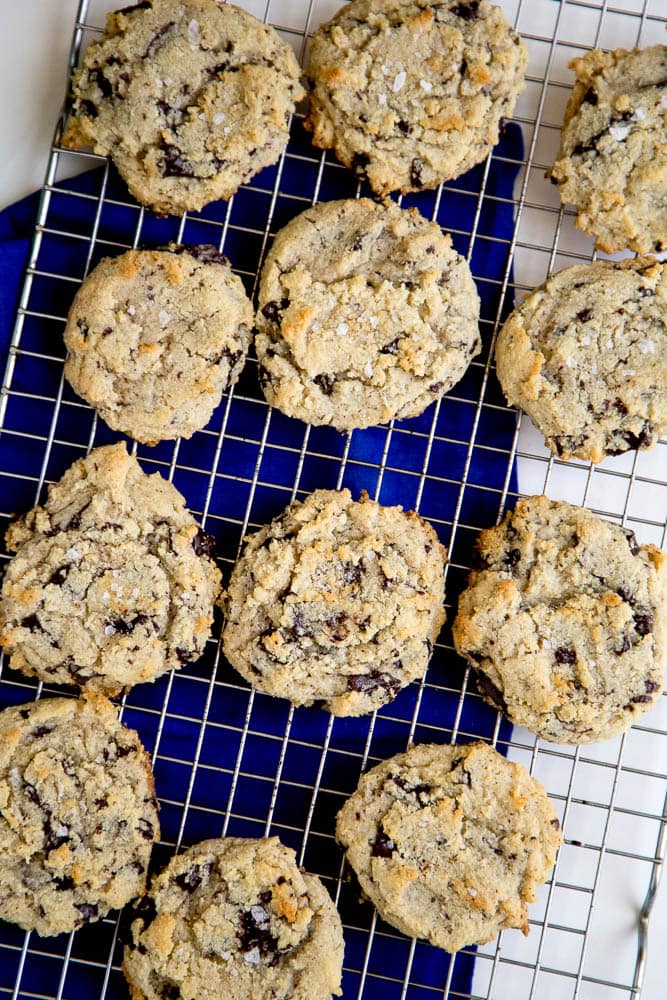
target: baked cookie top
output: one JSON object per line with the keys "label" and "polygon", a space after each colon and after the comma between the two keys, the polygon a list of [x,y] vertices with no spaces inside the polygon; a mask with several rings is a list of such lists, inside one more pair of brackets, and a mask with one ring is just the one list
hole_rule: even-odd
{"label": "baked cookie top", "polygon": [[520,500],[499,526],[484,530],[478,538],[476,566],[461,597],[453,631],[456,648],[478,672],[478,689],[487,700],[505,712],[512,721],[556,743],[583,744],[608,739],[624,731],[656,702],[663,689],[663,670],[667,641],[667,560],[654,545],[639,546],[633,532],[568,503],[537,496]]}
{"label": "baked cookie top", "polygon": [[561,457],[599,461],[630,449],[649,448],[667,431],[667,268],[651,257],[616,262],[602,261],[570,267],[550,277],[544,285],[529,294],[501,328],[496,347],[496,370],[508,402],[524,409],[544,435],[548,446]]}
{"label": "baked cookie top", "polygon": [[191,1000],[330,1000],[332,994],[339,995],[344,946],[340,918],[321,880],[298,869],[294,853],[274,837],[266,839],[225,838],[201,842],[173,859],[164,871],[154,879],[148,893],[127,913],[128,939],[122,967],[135,1000],[162,1000],[173,995]]}
{"label": "baked cookie top", "polygon": [[488,942],[503,928],[517,927],[528,933],[527,903],[535,900],[535,889],[546,880],[561,841],[559,820],[542,786],[518,764],[509,761],[487,744],[474,743],[460,746],[418,745],[381,763],[362,776],[357,789],[338,813],[336,836],[364,891],[383,919],[410,936],[422,937],[451,953],[465,946]]}
{"label": "baked cookie top", "polygon": [[73,109],[62,142],[69,147],[92,146],[97,154],[110,155],[134,197],[160,214],[197,210],[215,199],[231,197],[246,180],[278,159],[288,140],[288,124],[296,102],[305,94],[299,82],[300,69],[292,50],[273,29],[232,3],[217,4],[214,0],[148,0],[107,15],[104,36],[90,44],[73,79]]}
{"label": "baked cookie top", "polygon": [[262,388],[268,401],[286,414],[313,423],[348,430],[417,415],[459,381],[479,349],[479,298],[467,263],[452,247],[450,237],[414,210],[405,210],[390,202],[382,205],[366,199],[322,202],[300,214],[278,233],[263,267],[260,284],[256,342]]}
{"label": "baked cookie top", "polygon": [[160,837],[151,763],[135,732],[119,723],[114,705],[97,694],[82,700],[60,698],[46,699],[0,711],[0,917],[46,936],[72,931],[86,922],[100,919],[111,909],[119,908],[143,891],[153,842]]}
{"label": "baked cookie top", "polygon": [[246,539],[242,555],[233,571],[225,601],[224,651],[230,663],[257,689],[289,699],[296,705],[320,702],[335,715],[359,715],[373,710],[392,700],[401,688],[423,674],[444,619],[444,561],[447,556],[432,527],[413,512],[405,514],[401,507],[384,507],[365,496],[354,502],[349,491],[317,490],[302,502],[294,502],[274,521]]}
{"label": "baked cookie top", "polygon": [[207,424],[224,391],[236,382],[245,362],[253,323],[253,312],[240,278],[232,273],[229,263],[213,246],[202,245],[189,247],[172,244],[161,250],[131,250],[119,256],[102,260],[84,281],[73,302],[65,330],[65,341],[68,351],[64,374],[76,392],[93,405],[109,426],[147,444],[183,436],[187,438]]}
{"label": "baked cookie top", "polygon": [[558,184],[562,201],[573,204],[577,211],[576,225],[586,233],[595,237],[597,248],[610,253],[628,248],[640,253],[667,251],[667,45],[657,45],[644,49],[604,51],[593,50],[569,63],[576,74],[576,81],[566,109],[559,153],[551,172],[552,179]]}
{"label": "baked cookie top", "polygon": [[311,84],[310,110],[304,126],[312,132],[315,146],[334,149],[339,160],[367,179],[377,195],[397,190],[406,192],[435,187],[441,182],[460,175],[484,159],[498,140],[500,117],[510,117],[521,88],[528,54],[518,35],[511,30],[500,8],[484,0],[442,3],[425,0],[352,0],[314,34],[307,73]]}
{"label": "baked cookie top", "polygon": [[49,487],[46,501],[10,525],[6,538],[7,547],[17,552],[6,568],[0,600],[0,642],[11,656],[11,666],[50,683],[86,685],[106,693],[115,693],[138,682],[148,681],[201,655],[209,632],[221,576],[212,558],[213,539],[199,528],[178,491],[158,474],[147,476],[123,443],[99,448],[74,463],[58,482]]}

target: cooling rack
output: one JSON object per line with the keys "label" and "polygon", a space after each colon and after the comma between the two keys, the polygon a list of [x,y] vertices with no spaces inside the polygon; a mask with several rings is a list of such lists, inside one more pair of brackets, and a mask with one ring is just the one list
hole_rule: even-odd
{"label": "cooling rack", "polygon": [[[344,998],[395,1000],[458,997],[524,1000],[602,1000],[638,996],[645,966],[647,929],[667,836],[667,699],[620,739],[576,749],[546,743],[507,722],[482,702],[445,629],[425,677],[374,716],[359,720],[336,719],[316,709],[298,709],[249,690],[220,656],[218,621],[203,659],[153,684],[136,687],[121,703],[122,720],[137,729],[152,756],[161,806],[162,839],[154,855],[158,869],[173,851],[209,836],[278,834],[308,869],[320,874],[339,907],[345,928]],[[662,544],[667,500],[665,446],[608,460],[601,468],[552,458],[527,419],[506,407],[493,373],[492,350],[498,326],[517,298],[552,271],[593,257],[590,242],[577,232],[543,173],[553,160],[571,79],[566,62],[585,49],[662,42],[667,16],[661,0],[509,0],[502,4],[530,51],[526,88],[497,148],[483,165],[435,192],[406,200],[453,233],[454,244],[469,260],[481,294],[484,350],[459,386],[421,417],[345,436],[292,421],[266,406],[258,389],[256,363],[251,358],[237,387],[224,399],[208,428],[190,441],[137,450],[146,471],[158,470],[183,492],[192,511],[217,538],[221,565],[227,575],[244,535],[317,486],[363,488],[380,501],[414,507],[433,523],[448,548],[447,607],[450,623],[478,530],[497,521],[520,493],[546,492],[587,506],[634,529],[640,540]],[[393,932],[361,900],[332,836],[335,813],[366,767],[404,748],[411,741],[462,741],[483,738],[523,764],[544,783],[561,816],[565,841],[552,876],[530,911],[530,936],[507,931],[490,945],[449,955]],[[62,120],[57,125],[0,398],[0,505],[3,522],[43,497],[45,486],[91,448],[116,438],[62,382],[62,334],[67,308],[82,278],[102,256],[173,239],[217,243],[253,292],[260,263],[275,231],[311,202],[365,193],[351,174],[311,146],[296,114],[287,153],[229,201],[179,219],[158,220],[135,204],[107,162],[59,148]],[[128,998],[119,965],[118,919],[113,915],[70,936],[44,940],[6,924],[0,927],[0,997],[81,1000]],[[278,28],[303,60],[311,31],[338,8],[338,0],[249,0],[242,5]],[[81,0],[73,33],[70,66],[103,23],[102,3]],[[0,676],[0,706],[54,693],[3,666]]]}

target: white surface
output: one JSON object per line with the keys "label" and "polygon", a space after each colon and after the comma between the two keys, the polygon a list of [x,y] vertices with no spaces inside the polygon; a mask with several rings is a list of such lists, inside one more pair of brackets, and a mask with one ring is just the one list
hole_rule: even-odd
{"label": "white surface", "polygon": [[[66,71],[76,0],[2,0],[3,30],[0,39],[0,81],[5,99],[0,109],[0,123],[4,149],[0,174],[0,208],[42,185],[52,131],[66,85]],[[631,863],[609,856],[603,868],[598,903],[591,920],[597,934],[609,927],[606,951],[586,966],[587,973],[603,977],[634,963],[634,923],[641,894],[635,887],[646,882],[645,870],[634,881]],[[664,950],[667,933],[667,882],[662,885],[651,926],[648,969],[642,1000],[665,1000]],[[540,437],[524,419],[519,449],[535,457],[519,461],[520,489],[529,492],[543,488],[545,452]],[[639,821],[616,815],[608,844],[613,847],[653,852],[655,826],[644,832]],[[549,488],[549,495],[581,502],[587,479],[586,466],[554,466]],[[645,733],[630,732],[625,761],[644,768],[649,760],[656,771],[667,771],[665,740],[653,746]],[[604,464],[591,480],[588,504],[613,513],[613,480],[608,470],[628,468],[632,456],[623,456]],[[576,795],[605,802],[610,794],[609,777],[614,772],[591,764],[578,767]],[[559,37],[592,44],[597,20],[597,11],[567,7]],[[545,280],[550,254],[518,247],[515,263],[517,281],[528,285]],[[559,877],[587,885],[595,875],[589,851],[566,848],[561,853]],[[520,240],[551,245],[555,215],[528,208],[524,213],[519,234]],[[557,5],[550,0],[524,2],[519,28],[545,34],[552,30]],[[647,781],[640,790],[623,776],[617,792],[617,804],[659,812],[661,803]],[[568,837],[595,842],[595,812],[604,819],[605,811],[573,806],[565,829]],[[577,925],[576,895],[555,892],[550,915],[562,923]],[[518,969],[500,966],[495,981],[494,998],[522,1000],[524,987],[514,979],[512,987],[503,976],[517,976]],[[606,15],[603,45],[628,44],[627,18],[617,13]],[[543,121],[558,126],[567,94],[560,88],[548,88]],[[565,220],[559,245],[589,258],[591,244]],[[528,185],[532,201],[557,206],[557,194],[536,170]],[[564,45],[557,50],[550,79],[566,82],[571,78],[565,64],[575,50]],[[546,163],[552,158],[558,132],[542,128],[536,153],[537,160]],[[555,793],[571,766],[554,758],[549,773],[537,776]],[[602,762],[616,760],[618,740],[587,749],[585,756]],[[548,55],[548,45],[531,42],[531,72],[539,74]],[[503,954],[525,958],[525,946],[518,935],[503,935]],[[534,114],[540,86],[529,84],[522,98],[518,113]],[[658,495],[649,490],[632,501],[657,520]],[[292,12],[302,7],[298,0],[277,0],[283,24],[289,24]],[[491,963],[480,960],[475,978],[484,992]],[[580,998],[600,1000],[611,994],[603,989],[592,990],[583,985]],[[639,458],[646,474],[657,460],[660,449]],[[650,24],[641,37],[643,45],[663,39],[656,26],[652,37]],[[610,889],[616,904],[613,925],[605,901]],[[614,4],[630,12],[642,9],[638,0]],[[658,12],[665,0],[651,0],[648,9]],[[545,897],[543,893],[532,914],[539,918]],[[558,947],[551,938],[541,960],[549,965],[548,947]],[[575,261],[555,258],[555,270]],[[506,0],[509,15],[516,9],[516,0]],[[661,541],[639,530],[642,541]],[[95,10],[116,5],[98,0]],[[532,736],[525,734],[526,747],[532,746]],[[522,762],[531,764],[528,749]],[[325,13],[339,6],[332,1]],[[665,702],[656,712],[666,713]]]}

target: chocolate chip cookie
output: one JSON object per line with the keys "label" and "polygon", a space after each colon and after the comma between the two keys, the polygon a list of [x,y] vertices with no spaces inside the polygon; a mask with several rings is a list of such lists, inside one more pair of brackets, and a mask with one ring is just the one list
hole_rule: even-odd
{"label": "chocolate chip cookie", "polygon": [[474,743],[461,746],[418,745],[381,763],[362,776],[358,788],[338,813],[336,835],[364,891],[383,919],[410,936],[421,937],[451,953],[467,945],[487,943],[503,928],[517,927],[528,934],[527,903],[535,900],[535,889],[546,880],[561,840],[559,822],[542,786],[518,764],[509,761],[488,745]]}
{"label": "chocolate chip cookie", "polygon": [[219,4],[212,0],[148,0],[109,14],[103,36],[89,45],[80,68],[74,73],[72,113],[61,143],[70,147],[92,146],[96,154],[110,155],[134,197],[161,215],[199,209],[217,198],[227,199],[255,173],[278,159],[287,142],[290,117],[303,94],[298,63],[290,46],[270,27],[231,3]]}
{"label": "chocolate chip cookie", "polygon": [[404,210],[390,202],[383,205],[362,198],[316,204],[291,221],[277,236],[261,272],[256,342],[262,388],[269,403],[288,415],[319,425],[332,425],[342,431],[365,427],[419,414],[458,382],[481,347],[478,327],[479,299],[467,262],[452,248],[450,237],[414,210]]}
{"label": "chocolate chip cookie", "polygon": [[518,725],[523,725],[538,735],[557,743],[580,744],[600,741],[620,734],[652,707],[662,693],[664,660],[667,646],[667,559],[652,545],[639,546],[633,532],[568,503],[538,496],[520,500],[500,525],[482,532],[478,539],[476,566],[461,597],[453,631],[456,649],[476,669],[480,693]]}
{"label": "chocolate chip cookie", "polygon": [[360,715],[391,701],[402,687],[423,674],[444,619],[444,561],[447,555],[431,526],[413,512],[405,513],[401,507],[384,507],[364,495],[355,503],[349,491],[318,490],[301,502],[292,503],[277,519],[246,539],[242,556],[234,568],[225,601],[224,651],[230,663],[257,689],[288,699],[299,706],[320,702],[334,715]]}
{"label": "chocolate chip cookie", "polygon": [[500,119],[510,117],[522,85],[528,53],[520,39],[510,28],[500,8],[484,0],[445,3],[428,0],[352,0],[314,34],[307,73],[311,83],[310,110],[304,126],[312,132],[315,146],[334,149],[337,158],[367,180],[379,196],[398,189],[404,193],[437,186],[442,181],[457,177],[484,159],[498,139]]}
{"label": "chocolate chip cookie", "polygon": [[576,224],[586,233],[596,237],[596,248],[610,253],[628,248],[643,253],[667,251],[667,45],[657,45],[650,48],[607,52],[595,49],[569,63],[576,74],[576,81],[566,109],[559,153],[551,172],[552,179],[558,184],[562,201],[573,204],[577,211]]}
{"label": "chocolate chip cookie", "polygon": [[71,307],[65,331],[65,341],[68,351],[64,374],[77,393],[89,402],[110,427],[148,444],[179,437],[187,438],[207,424],[224,391],[235,383],[245,363],[253,322],[253,312],[240,278],[233,274],[227,260],[212,246],[202,245],[187,247],[172,244],[162,250],[134,250],[102,261],[82,284]]}
{"label": "chocolate chip cookie", "polygon": [[294,853],[274,837],[266,839],[226,838],[204,841],[175,857],[128,914],[128,940],[122,965],[134,1000],[163,1000],[175,997],[192,1000],[330,1000],[332,994],[339,995],[344,946],[340,918],[321,880],[298,869]]}
{"label": "chocolate chip cookie", "polygon": [[76,461],[48,491],[47,500],[10,525],[6,538],[8,548],[17,552],[5,572],[0,600],[0,643],[11,656],[11,666],[46,682],[87,686],[111,694],[139,682],[148,681],[201,655],[209,632],[221,576],[212,557],[214,540],[197,526],[178,491],[158,474],[147,476],[122,443],[93,450],[89,456]]}
{"label": "chocolate chip cookie", "polygon": [[114,706],[100,695],[92,694],[83,700],[54,698],[0,711],[0,917],[46,936],[72,931],[86,922],[102,918],[109,910],[119,908],[143,891],[153,842],[159,838],[158,814],[150,761],[135,732],[119,723]]}
{"label": "chocolate chip cookie", "polygon": [[548,446],[561,457],[599,461],[630,449],[649,449],[667,430],[667,267],[649,257],[618,262],[602,261],[568,268],[549,278],[546,284],[532,292],[508,319],[499,334],[496,350],[497,373],[508,402],[524,409],[544,435]]}

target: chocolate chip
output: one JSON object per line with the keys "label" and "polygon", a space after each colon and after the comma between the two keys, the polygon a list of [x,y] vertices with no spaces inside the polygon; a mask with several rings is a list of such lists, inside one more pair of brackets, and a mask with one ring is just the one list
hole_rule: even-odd
{"label": "chocolate chip", "polygon": [[110,634],[122,634],[126,635],[132,633],[137,625],[145,624],[148,620],[147,615],[140,613],[129,620],[125,620],[121,618],[112,619],[108,619],[105,624],[105,628],[111,628],[115,631]]}
{"label": "chocolate chip", "polygon": [[140,2],[134,4],[117,10],[115,14],[127,14],[139,10],[144,9],[148,9],[152,8],[152,0],[140,0]]}
{"label": "chocolate chip", "polygon": [[359,584],[362,576],[362,568],[360,564],[356,564],[348,561],[349,562],[344,563],[343,570],[343,584]]}
{"label": "chocolate chip", "polygon": [[423,183],[423,173],[425,165],[424,161],[420,158],[416,157],[411,160],[410,175],[410,182],[413,187],[421,187]]}
{"label": "chocolate chip", "polygon": [[[647,421],[638,434],[631,432],[626,432],[622,434],[622,439],[629,449],[637,449],[649,447],[652,443],[654,436],[654,429],[652,423]],[[622,448],[616,451],[611,451],[608,453],[612,455],[622,453],[625,449]]]}
{"label": "chocolate chip", "polygon": [[593,87],[589,87],[585,93],[582,99],[582,103],[587,103],[596,106],[599,101],[598,95],[596,91]]}
{"label": "chocolate chip", "polygon": [[621,644],[620,648],[616,649],[615,652],[616,655],[621,655],[630,650],[631,644],[628,636],[624,634],[622,638]]}
{"label": "chocolate chip", "polygon": [[84,920],[89,920],[98,916],[99,910],[97,904],[81,903],[79,904],[75,904],[75,908],[79,910]]}
{"label": "chocolate chip", "polygon": [[53,879],[53,883],[57,891],[71,891],[75,885],[74,880],[70,876],[66,875],[62,877],[57,877]]}
{"label": "chocolate chip", "polygon": [[193,865],[190,869],[180,875],[176,876],[174,880],[177,885],[185,892],[192,893],[201,885],[203,878],[210,872],[210,866]]}
{"label": "chocolate chip", "polygon": [[521,556],[520,550],[516,548],[510,550],[505,558],[504,562],[511,567],[516,566],[520,560]]}
{"label": "chocolate chip", "polygon": [[197,244],[195,245],[176,245],[165,248],[170,252],[176,254],[187,254],[203,264],[215,263],[229,266],[230,262],[218,249],[214,244]]}
{"label": "chocolate chip", "polygon": [[97,86],[103,97],[107,99],[112,97],[114,92],[112,85],[110,82],[99,68],[95,68],[90,71],[88,75],[90,82]]}
{"label": "chocolate chip", "polygon": [[380,353],[385,354],[390,354],[394,355],[398,353],[399,346],[399,342],[401,338],[398,337],[393,340],[381,348]]}
{"label": "chocolate chip", "polygon": [[375,840],[371,841],[371,857],[390,858],[396,852],[397,848],[393,840],[384,833],[380,831],[376,836]]}
{"label": "chocolate chip", "polygon": [[278,955],[292,949],[278,949],[278,939],[270,932],[270,914],[262,905],[255,905],[240,915],[241,927],[237,932],[241,950],[247,953],[257,948],[260,956],[269,958],[268,965],[272,966],[278,962]]}
{"label": "chocolate chip", "polygon": [[197,532],[192,541],[192,545],[196,555],[200,557],[205,556],[210,558],[214,558],[216,550],[216,540],[212,535],[206,532],[202,528],[198,528]]}
{"label": "chocolate chip", "polygon": [[480,0],[467,0],[467,2],[455,4],[449,8],[452,13],[464,20],[472,20],[478,17],[478,11]]}
{"label": "chocolate chip", "polygon": [[85,320],[80,317],[77,321],[77,326],[81,333],[84,338],[88,335],[89,331],[89,326]]}
{"label": "chocolate chip", "polygon": [[562,664],[574,664],[577,660],[576,652],[572,647],[562,646],[557,648],[554,655],[557,663]]}
{"label": "chocolate chip", "polygon": [[403,120],[399,120],[397,123],[397,127],[398,127],[400,131],[407,135],[411,134],[414,128],[407,122]]}
{"label": "chocolate chip", "polygon": [[633,596],[632,592],[627,589],[623,587],[619,587],[616,592],[620,596],[624,602],[632,604],[633,602]]}
{"label": "chocolate chip", "polygon": [[152,823],[148,820],[142,817],[138,821],[137,831],[145,840],[149,841],[153,840],[155,831]]}
{"label": "chocolate chip", "polygon": [[182,152],[175,146],[169,143],[163,143],[163,153],[160,164],[163,176],[186,177],[194,177],[194,170],[191,164],[187,160],[183,158]]}
{"label": "chocolate chip", "polygon": [[337,380],[336,376],[332,374],[320,373],[313,378],[313,382],[318,385],[318,386],[325,395],[331,395]]}
{"label": "chocolate chip", "polygon": [[615,398],[612,404],[615,410],[622,415],[628,415],[628,409],[626,405],[620,398]]}
{"label": "chocolate chip", "polygon": [[634,697],[630,699],[630,704],[641,703],[648,704],[654,700],[647,694],[641,694]]}
{"label": "chocolate chip", "polygon": [[645,680],[645,688],[648,694],[657,692],[661,689],[661,685],[659,683],[649,680]]}
{"label": "chocolate chip", "polygon": [[576,318],[581,322],[587,322],[591,318],[593,314],[593,310],[590,308],[584,308],[576,314]]}
{"label": "chocolate chip", "polygon": [[355,238],[352,244],[352,251],[361,251],[363,244],[363,238],[361,234],[358,234]]}
{"label": "chocolate chip", "polygon": [[181,664],[186,664],[190,662],[193,654],[189,651],[179,647],[177,647],[175,651],[178,659]]}
{"label": "chocolate chip", "polygon": [[556,818],[551,820],[551,825],[557,830],[561,829],[560,828],[560,823],[558,819],[559,818]]}
{"label": "chocolate chip", "polygon": [[175,21],[170,21],[166,23],[152,36],[144,53],[143,58],[148,58],[152,56],[157,48],[160,41],[163,37],[174,25]]}
{"label": "chocolate chip", "polygon": [[496,708],[507,714],[507,706],[502,693],[496,685],[483,673],[478,671],[476,675],[476,682],[479,693]]}
{"label": "chocolate chip", "polygon": [[178,986],[171,983],[161,983],[159,989],[161,1000],[182,1000],[182,995]]}
{"label": "chocolate chip", "polygon": [[32,734],[33,738],[37,739],[47,735],[52,732],[53,727],[51,726],[42,725],[35,728]]}
{"label": "chocolate chip", "polygon": [[352,157],[351,166],[359,178],[364,179],[367,177],[367,167],[370,162],[369,156],[363,153],[355,152]]}
{"label": "chocolate chip", "polygon": [[397,694],[402,684],[391,674],[374,669],[370,673],[364,674],[352,674],[347,676],[347,687],[349,691],[356,691],[363,694],[370,694],[381,688],[393,697]]}
{"label": "chocolate chip", "polygon": [[641,636],[645,636],[650,634],[653,632],[654,622],[653,615],[647,608],[638,608],[633,616],[635,625],[636,632]]}
{"label": "chocolate chip", "polygon": [[284,298],[279,301],[275,300],[268,302],[261,310],[263,316],[270,322],[275,324],[279,324],[281,315],[288,307],[290,303],[288,298]]}
{"label": "chocolate chip", "polygon": [[42,627],[36,614],[32,614],[27,616],[21,620],[21,626],[30,630],[31,631],[43,631]]}

